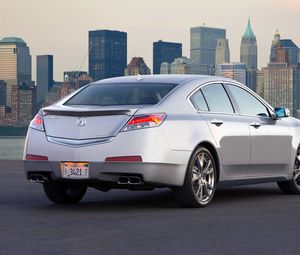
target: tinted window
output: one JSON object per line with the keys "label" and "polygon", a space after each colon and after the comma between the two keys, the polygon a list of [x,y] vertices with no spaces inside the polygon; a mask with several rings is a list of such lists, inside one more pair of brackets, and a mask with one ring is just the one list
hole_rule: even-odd
{"label": "tinted window", "polygon": [[209,85],[205,86],[201,89],[208,105],[209,110],[213,112],[215,112],[234,113],[234,111],[230,101],[227,94],[225,90],[221,84],[211,84],[213,85]]}
{"label": "tinted window", "polygon": [[208,111],[208,108],[202,93],[199,89],[198,91],[194,93],[191,97],[191,101],[197,111]]}
{"label": "tinted window", "polygon": [[239,108],[240,114],[250,115],[254,115],[269,116],[269,114],[266,107],[257,99],[255,97],[245,90],[239,87],[232,85],[228,85],[229,90],[233,96]]}
{"label": "tinted window", "polygon": [[81,91],[75,95],[69,100],[64,104],[69,105],[96,105],[101,106],[124,105],[153,105],[159,102],[169,92],[178,84],[159,84],[151,83],[147,84],[141,83],[120,83],[118,84],[105,84],[91,85]]}

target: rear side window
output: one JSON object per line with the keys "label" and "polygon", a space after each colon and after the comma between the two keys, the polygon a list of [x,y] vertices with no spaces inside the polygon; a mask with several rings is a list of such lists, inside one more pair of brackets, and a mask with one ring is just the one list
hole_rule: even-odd
{"label": "rear side window", "polygon": [[89,105],[102,106],[125,105],[152,105],[156,104],[170,92],[177,84],[170,84],[148,83],[120,83],[116,84],[97,84],[91,85],[81,91],[75,95],[64,104],[67,105]]}
{"label": "rear side window", "polygon": [[193,94],[190,99],[193,105],[197,111],[208,111],[208,108],[202,93],[199,89],[198,91]]}
{"label": "rear side window", "polygon": [[210,112],[215,112],[234,113],[234,111],[232,105],[228,96],[224,88],[221,84],[211,84],[205,86],[201,89],[208,105]]}

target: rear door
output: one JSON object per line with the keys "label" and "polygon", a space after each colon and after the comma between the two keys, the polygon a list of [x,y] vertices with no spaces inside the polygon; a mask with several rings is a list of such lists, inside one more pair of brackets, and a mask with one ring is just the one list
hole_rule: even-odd
{"label": "rear door", "polygon": [[191,96],[191,100],[197,110],[206,120],[213,135],[218,148],[221,159],[223,170],[221,174],[224,174],[224,178],[231,179],[238,178],[244,176],[245,172],[248,171],[250,160],[250,133],[248,123],[242,118],[236,114],[232,104],[222,84],[207,84]]}

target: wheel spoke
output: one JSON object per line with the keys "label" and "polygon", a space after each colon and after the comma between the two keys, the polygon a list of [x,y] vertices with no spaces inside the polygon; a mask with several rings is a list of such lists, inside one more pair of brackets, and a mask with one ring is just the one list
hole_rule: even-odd
{"label": "wheel spoke", "polygon": [[299,180],[300,174],[300,170],[298,170],[294,172],[294,178],[295,182],[298,182]]}
{"label": "wheel spoke", "polygon": [[213,188],[207,181],[206,185],[207,183],[207,187],[209,190],[213,190]]}
{"label": "wheel spoke", "polygon": [[208,188],[207,183],[207,182],[204,182],[203,185],[203,194],[204,192],[207,197],[209,196]]}
{"label": "wheel spoke", "polygon": [[199,167],[200,171],[203,171],[204,159],[205,161],[204,156],[204,154],[203,153],[197,156],[197,160]]}
{"label": "wheel spoke", "polygon": [[203,170],[203,174],[207,175],[212,173],[213,172],[212,161],[210,160],[209,159],[204,169]]}
{"label": "wheel spoke", "polygon": [[202,195],[202,188],[203,188],[201,183],[200,182],[197,190],[196,195],[201,201]]}

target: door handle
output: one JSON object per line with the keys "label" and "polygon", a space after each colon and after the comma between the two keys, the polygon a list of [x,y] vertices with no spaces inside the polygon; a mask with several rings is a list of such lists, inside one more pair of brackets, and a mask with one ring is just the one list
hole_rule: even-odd
{"label": "door handle", "polygon": [[256,122],[252,122],[251,121],[250,126],[253,126],[254,128],[258,128],[262,125],[260,123]]}
{"label": "door handle", "polygon": [[215,120],[211,120],[210,123],[215,125],[218,126],[222,125],[223,123],[223,121],[221,120],[213,119]]}

